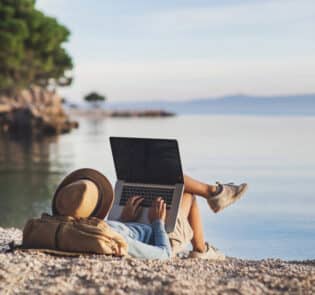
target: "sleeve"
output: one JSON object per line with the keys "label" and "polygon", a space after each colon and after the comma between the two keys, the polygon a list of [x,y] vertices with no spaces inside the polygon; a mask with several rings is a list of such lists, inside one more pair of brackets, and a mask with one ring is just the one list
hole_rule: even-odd
{"label": "sleeve", "polygon": [[128,252],[132,257],[146,259],[160,259],[165,260],[170,258],[172,253],[170,244],[168,236],[165,230],[164,222],[157,220],[152,223],[152,233],[154,241],[154,245],[151,245],[140,242],[130,238],[127,239],[128,245]]}

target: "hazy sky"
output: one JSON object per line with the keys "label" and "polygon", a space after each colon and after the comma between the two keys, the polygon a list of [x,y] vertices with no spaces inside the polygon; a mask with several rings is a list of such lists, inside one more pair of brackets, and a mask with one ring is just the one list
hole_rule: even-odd
{"label": "hazy sky", "polygon": [[60,93],[73,100],[81,100],[83,95],[93,90],[106,94],[111,101],[168,99],[177,100],[218,96],[238,93],[262,95],[307,93],[315,93],[315,0],[309,0],[190,0],[126,1],[78,0],[37,0],[37,7],[49,15],[54,16],[71,30],[70,42],[66,46],[73,58],[75,64],[73,85]]}

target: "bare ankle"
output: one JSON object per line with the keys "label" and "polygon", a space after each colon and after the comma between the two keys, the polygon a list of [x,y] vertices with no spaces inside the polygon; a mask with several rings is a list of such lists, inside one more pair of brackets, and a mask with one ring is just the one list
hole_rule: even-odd
{"label": "bare ankle", "polygon": [[208,185],[208,197],[211,197],[215,195],[217,191],[217,185]]}

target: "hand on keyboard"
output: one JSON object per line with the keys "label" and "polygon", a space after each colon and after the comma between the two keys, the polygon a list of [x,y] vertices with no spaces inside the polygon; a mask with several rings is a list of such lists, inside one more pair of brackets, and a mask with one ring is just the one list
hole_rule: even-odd
{"label": "hand on keyboard", "polygon": [[164,200],[160,197],[157,197],[152,203],[151,207],[149,208],[148,215],[148,219],[149,219],[151,223],[156,220],[160,220],[164,222],[165,222],[166,218],[166,204]]}
{"label": "hand on keyboard", "polygon": [[144,197],[143,202],[141,202],[141,206],[144,207],[151,207],[152,203],[156,198],[157,197],[162,197],[166,203],[167,209],[170,209],[172,202],[172,197],[174,192],[174,188],[162,188],[142,187],[138,187],[125,185],[121,196],[120,203],[118,203],[122,206],[125,206],[128,200],[129,199],[134,196],[140,196]]}
{"label": "hand on keyboard", "polygon": [[136,221],[140,215],[142,208],[140,205],[144,198],[140,196],[134,196],[130,198],[129,198],[121,213],[120,220],[124,222],[129,222]]}

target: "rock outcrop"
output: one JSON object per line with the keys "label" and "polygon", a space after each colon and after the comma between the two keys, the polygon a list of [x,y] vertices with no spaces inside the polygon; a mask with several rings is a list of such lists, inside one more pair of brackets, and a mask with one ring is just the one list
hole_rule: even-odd
{"label": "rock outcrop", "polygon": [[54,91],[48,91],[38,87],[33,87],[22,91],[14,97],[9,97],[4,95],[0,95],[0,127],[2,131],[16,134],[27,135],[52,135],[69,132],[72,129],[78,127],[78,123],[70,120],[68,115],[63,111],[61,99]]}

